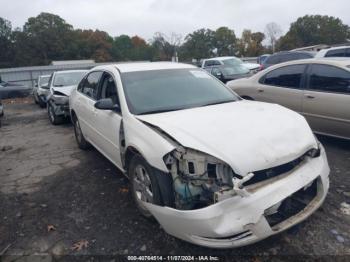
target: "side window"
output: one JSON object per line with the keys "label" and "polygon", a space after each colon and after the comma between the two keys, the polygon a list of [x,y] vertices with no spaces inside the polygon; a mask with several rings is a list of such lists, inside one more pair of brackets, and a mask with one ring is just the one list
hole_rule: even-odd
{"label": "side window", "polygon": [[350,57],[350,48],[347,48],[346,51],[345,55],[346,57]]}
{"label": "side window", "polygon": [[217,65],[221,65],[220,61],[215,60],[211,61],[214,63],[211,65],[215,65],[213,66]]}
{"label": "side window", "polygon": [[98,84],[100,79],[102,75],[102,72],[92,72],[87,76],[85,81],[83,82],[82,93],[95,100],[97,99]]}
{"label": "side window", "polygon": [[85,84],[86,78],[85,76],[80,82],[77,87],[77,90],[80,92],[82,92],[84,84]]}
{"label": "side window", "polygon": [[102,99],[107,98],[111,98],[114,104],[116,104],[120,106],[118,93],[117,91],[117,87],[114,80],[112,76],[107,73],[105,73],[102,79],[101,89],[100,94],[100,98]]}
{"label": "side window", "polygon": [[207,62],[206,60],[204,66],[207,67],[208,66],[212,66],[213,65],[213,61],[212,60],[208,60]]}
{"label": "side window", "polygon": [[279,55],[273,55],[269,57],[268,57],[265,62],[265,64],[276,64],[280,63],[280,59]]}
{"label": "side window", "polygon": [[330,92],[341,93],[345,93],[350,94],[350,72],[333,66],[323,65],[313,65],[310,72],[309,89]]}
{"label": "side window", "polygon": [[292,88],[300,88],[302,77],[305,70],[306,65],[289,65],[291,66],[287,66],[273,70],[268,73],[264,76],[264,82],[262,82],[266,85],[278,86]]}
{"label": "side window", "polygon": [[326,53],[325,57],[344,57],[345,55],[345,49],[338,49],[336,50],[331,50]]}

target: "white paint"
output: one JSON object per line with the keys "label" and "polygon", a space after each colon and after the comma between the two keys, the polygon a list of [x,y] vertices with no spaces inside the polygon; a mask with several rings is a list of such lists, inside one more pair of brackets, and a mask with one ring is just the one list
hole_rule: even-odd
{"label": "white paint", "polygon": [[222,160],[231,166],[237,174],[244,175],[250,172],[261,170],[294,160],[313,147],[317,147],[317,143],[305,119],[300,115],[283,107],[277,105],[258,102],[242,101],[166,113],[140,116],[136,117],[159,127],[178,141],[181,145],[198,150],[216,157]]}

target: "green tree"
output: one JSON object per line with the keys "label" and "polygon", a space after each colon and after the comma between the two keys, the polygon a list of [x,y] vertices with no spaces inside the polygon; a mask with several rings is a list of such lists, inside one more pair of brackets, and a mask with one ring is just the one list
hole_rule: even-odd
{"label": "green tree", "polygon": [[215,32],[209,29],[204,29],[204,28],[193,32],[189,34],[185,37],[185,41],[181,48],[180,57],[184,60],[195,59],[199,60],[199,59],[211,57],[213,54],[213,49],[215,48],[214,43]]}
{"label": "green tree", "polygon": [[62,60],[66,58],[67,47],[72,39],[72,32],[73,28],[70,24],[66,23],[63,19],[56,15],[48,13],[42,13],[35,17],[30,17],[23,27],[23,32],[24,36],[16,40],[20,40],[29,41],[26,43],[21,43],[20,46],[27,44],[29,44],[31,48],[32,52],[32,57],[36,56],[35,63],[46,64],[53,60]]}
{"label": "green tree", "polygon": [[216,48],[218,57],[219,56],[229,56],[234,54],[234,49],[236,41],[236,37],[234,31],[230,29],[227,27],[220,27],[214,32],[213,37],[213,46]]}
{"label": "green tree", "polygon": [[11,39],[12,37],[12,27],[11,22],[7,20],[0,17],[0,63],[0,67],[7,67],[12,65],[13,54],[14,50],[14,46]]}
{"label": "green tree", "polygon": [[311,15],[307,15],[299,18],[295,22],[291,24],[290,28],[286,35],[281,38],[278,43],[278,48],[281,50],[286,50],[306,46],[320,44],[340,44],[345,42],[349,39],[350,35],[350,31],[349,26],[344,24],[340,19],[331,16]]}
{"label": "green tree", "polygon": [[121,35],[119,36],[114,38],[112,45],[112,54],[113,58],[117,61],[126,61],[131,60],[131,52],[133,48],[133,44],[130,37],[127,35]]}

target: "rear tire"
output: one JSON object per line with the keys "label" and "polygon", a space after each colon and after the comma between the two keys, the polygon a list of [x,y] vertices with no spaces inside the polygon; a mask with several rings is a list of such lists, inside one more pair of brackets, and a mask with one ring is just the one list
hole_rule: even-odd
{"label": "rear tire", "polygon": [[81,130],[80,124],[76,116],[72,119],[73,123],[75,136],[77,144],[80,149],[85,150],[89,149],[91,147],[90,143],[87,142]]}
{"label": "rear tire", "polygon": [[63,123],[64,121],[64,117],[62,116],[57,116],[53,107],[50,103],[48,103],[47,108],[48,112],[48,116],[50,121],[53,125],[58,125]]}

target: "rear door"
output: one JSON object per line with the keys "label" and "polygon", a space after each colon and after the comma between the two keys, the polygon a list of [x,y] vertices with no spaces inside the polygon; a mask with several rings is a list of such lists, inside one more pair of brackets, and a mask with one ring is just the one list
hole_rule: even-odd
{"label": "rear door", "polygon": [[310,65],[308,72],[307,90],[305,90],[303,101],[304,114],[314,131],[326,134],[350,138],[350,72],[341,68],[329,65],[317,64]]}
{"label": "rear door", "polygon": [[[122,121],[122,113],[109,110],[103,110],[96,109],[97,111],[96,113],[95,124],[97,135],[96,139],[98,144],[100,148],[106,156],[108,158],[117,166],[122,169],[122,168],[119,139],[121,123]],[[118,87],[112,73],[104,72],[100,82],[98,95],[98,99],[111,98],[114,104],[120,106],[118,91]]]}
{"label": "rear door", "polygon": [[308,65],[302,64],[297,65],[290,65],[281,67],[273,70],[264,75],[259,81],[256,92],[255,98],[260,101],[268,102],[272,103],[276,103],[291,109],[298,112],[302,112],[302,102],[303,92],[302,87],[303,85],[306,67]]}
{"label": "rear door", "polygon": [[97,98],[98,87],[99,81],[103,73],[104,72],[98,71],[90,72],[81,83],[78,88],[77,104],[76,105],[77,114],[82,131],[84,135],[88,140],[94,144],[96,143],[96,119],[97,109],[93,106],[96,102]]}

